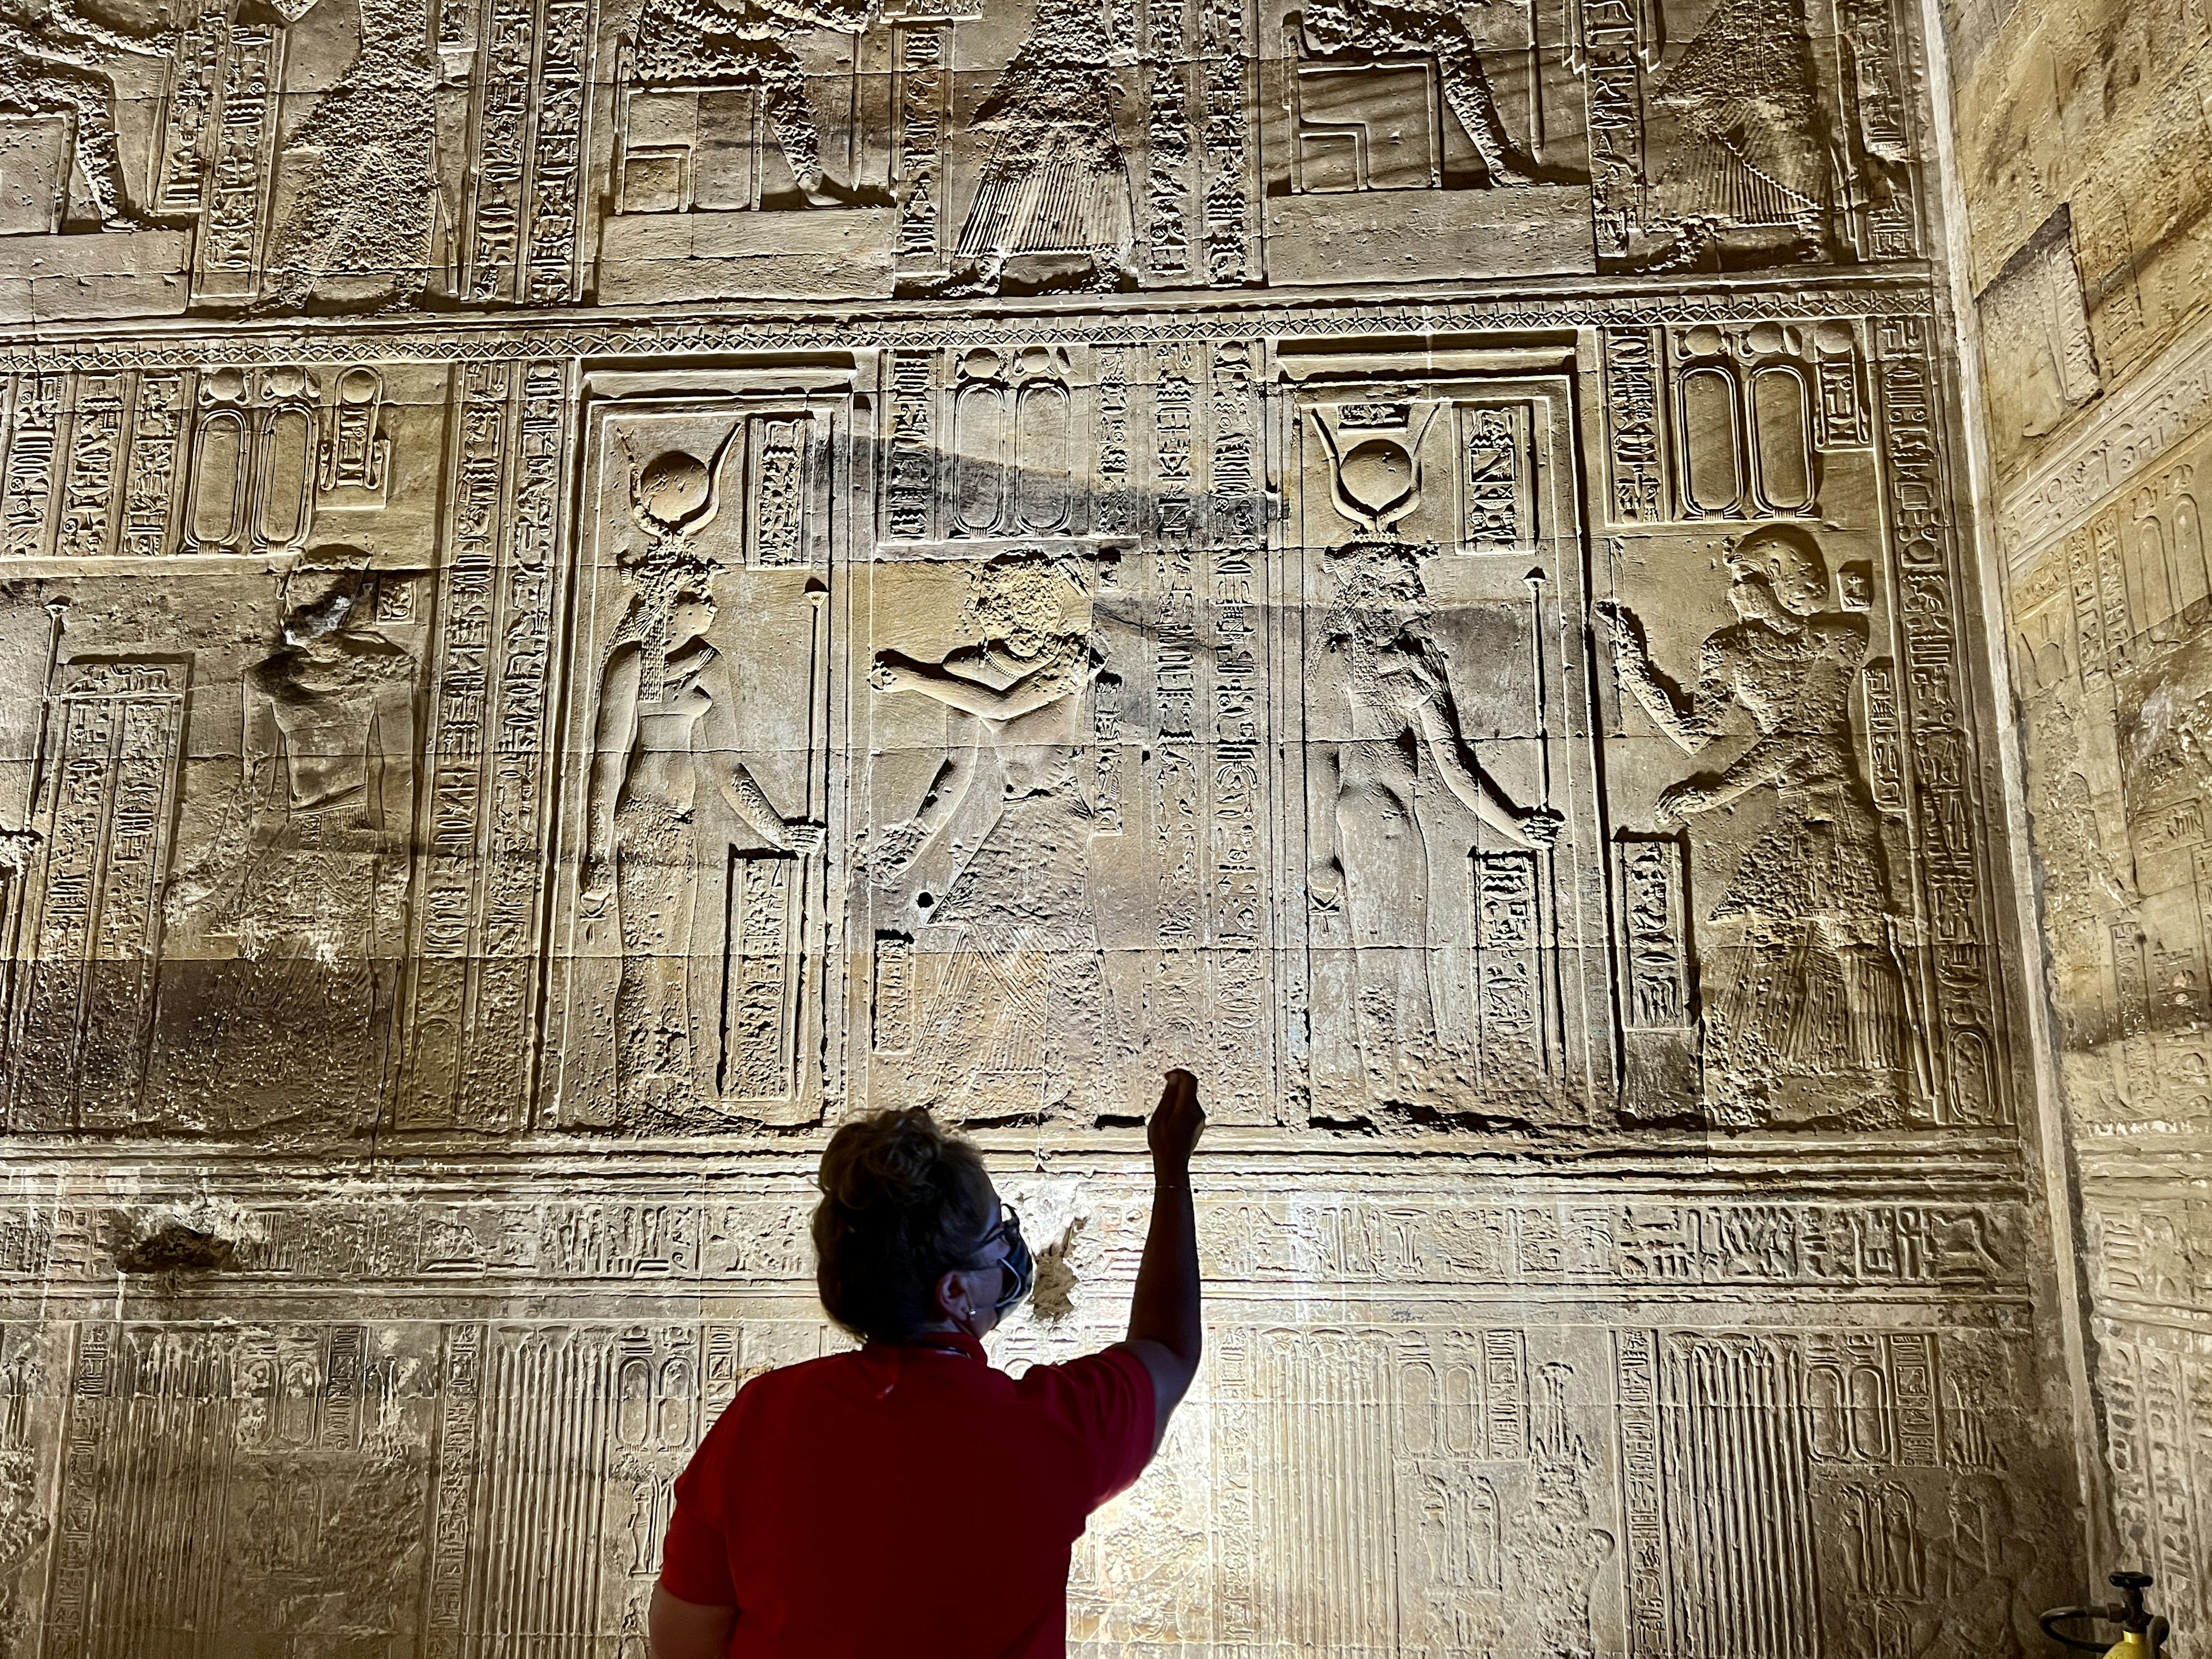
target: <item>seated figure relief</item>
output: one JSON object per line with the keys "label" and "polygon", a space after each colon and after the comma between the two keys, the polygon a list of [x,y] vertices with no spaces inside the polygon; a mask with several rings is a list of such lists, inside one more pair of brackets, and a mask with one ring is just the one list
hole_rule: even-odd
{"label": "seated figure relief", "polygon": [[286,167],[296,175],[289,206],[274,229],[268,283],[254,309],[290,311],[313,299],[363,304],[416,298],[426,283],[437,195],[433,131],[422,118],[436,89],[436,70],[427,44],[424,0],[358,0],[358,51],[345,73],[285,136]]}
{"label": "seated figure relief", "polygon": [[1823,259],[1840,252],[1840,209],[1884,190],[1877,172],[1854,160],[1844,135],[1820,112],[1822,100],[1837,95],[1824,87],[1803,13],[1784,0],[1723,0],[1680,56],[1653,82],[1650,122],[1655,144],[1670,154],[1651,186],[1647,232],[1655,239],[1643,262],[1647,269],[1715,268]]}
{"label": "seated figure relief", "polygon": [[1474,35],[1458,7],[1437,0],[1314,0],[1303,13],[1304,35],[1310,48],[1322,54],[1413,52],[1434,57],[1445,103],[1480,156],[1489,186],[1500,188],[1525,186],[1538,181],[1540,168],[1505,126]]}
{"label": "seated figure relief", "polygon": [[[376,582],[402,578],[311,574],[307,591],[283,615],[277,647],[246,675],[241,790],[211,847],[178,873],[168,898],[173,922],[235,939],[236,960],[212,964],[199,1002],[204,1037],[228,1043],[228,1083],[221,1097],[246,1120],[294,1114],[331,1092],[372,1091],[404,956],[415,696],[421,661],[409,641],[376,620]],[[177,1045],[165,1057],[173,1089],[209,1091],[213,1041]],[[318,1047],[311,1053],[297,1038],[313,1031]]]}
{"label": "seated figure relief", "polygon": [[1045,0],[1025,43],[974,113],[970,130],[985,136],[977,192],[957,240],[951,292],[1000,292],[1010,262],[1026,256],[1046,266],[1071,266],[1038,282],[1041,287],[1108,291],[1132,284],[1126,269],[1135,231],[1127,161],[1116,131],[1116,108],[1122,93],[1111,63],[1105,9],[1085,0]]}
{"label": "seated figure relief", "polygon": [[147,222],[130,201],[118,149],[114,83],[107,66],[118,54],[160,58],[170,52],[170,38],[128,34],[88,18],[70,0],[9,0],[0,7],[0,115],[66,117],[74,125],[74,158],[103,229],[128,229]]}
{"label": "seated figure relief", "polygon": [[849,199],[829,178],[823,165],[821,124],[810,95],[806,74],[793,46],[797,37],[820,27],[853,33],[864,27],[878,9],[874,0],[645,0],[635,25],[633,72],[642,85],[708,86],[747,89],[756,94],[805,203],[828,207]]}

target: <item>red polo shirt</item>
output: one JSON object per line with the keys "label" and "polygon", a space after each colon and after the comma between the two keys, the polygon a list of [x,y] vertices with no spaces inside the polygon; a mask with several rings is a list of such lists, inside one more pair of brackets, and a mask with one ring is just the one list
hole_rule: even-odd
{"label": "red polo shirt", "polygon": [[748,1382],[714,1426],[675,1487],[677,1503],[665,1540],[660,1583],[682,1601],[738,1607],[729,1658],[1059,1659],[1064,1655],[1069,1551],[1092,1510],[1136,1480],[1153,1450],[1155,1403],[1150,1374],[1135,1353],[1120,1347],[1012,1377],[988,1365],[980,1342],[949,1334],[930,1339],[958,1349],[878,1345],[771,1371]]}

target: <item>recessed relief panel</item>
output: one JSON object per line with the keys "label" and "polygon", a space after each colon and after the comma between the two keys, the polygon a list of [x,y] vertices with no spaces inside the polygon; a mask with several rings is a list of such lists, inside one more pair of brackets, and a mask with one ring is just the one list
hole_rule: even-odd
{"label": "recessed relief panel", "polygon": [[1285,575],[1300,586],[1307,896],[1299,925],[1312,1040],[1311,1097],[1316,1117],[1413,1123],[1488,1117],[1535,1127],[1613,1120],[1621,1074],[1590,712],[1582,643],[1588,550],[1571,433],[1572,380],[1470,372],[1450,379],[1390,362],[1301,354],[1283,359],[1297,425],[1284,439],[1301,463]]}
{"label": "recessed relief panel", "polygon": [[832,684],[831,476],[848,404],[842,387],[789,397],[641,389],[595,398],[590,407],[579,641],[562,793],[566,882],[556,900],[556,927],[567,943],[554,982],[559,1044],[554,1108],[562,1123],[666,1135],[811,1120],[822,1111],[823,1010],[830,1004],[823,874]]}
{"label": "recessed relief panel", "polygon": [[[1279,831],[1273,757],[1260,735],[1271,695],[1263,596],[1271,576],[1255,511],[1261,424],[1251,349],[1237,343],[1208,349],[971,350],[956,362],[901,356],[890,362],[890,525],[916,544],[883,549],[866,574],[868,831],[866,898],[878,956],[872,1075],[969,1121],[1090,1125],[1133,1117],[1172,1052],[1217,1080],[1230,1121],[1273,1123],[1284,1111],[1273,1012],[1284,990],[1272,949],[1271,848]],[[935,503],[903,447],[948,412],[957,437]]]}

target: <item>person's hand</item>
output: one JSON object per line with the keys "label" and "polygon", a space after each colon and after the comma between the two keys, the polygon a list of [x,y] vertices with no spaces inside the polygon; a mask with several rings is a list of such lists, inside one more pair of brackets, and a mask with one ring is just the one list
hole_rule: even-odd
{"label": "person's hand", "polygon": [[878,887],[887,893],[896,890],[927,839],[927,831],[921,823],[911,820],[891,826],[879,834],[861,864],[872,875]]}
{"label": "person's hand", "polygon": [[1656,805],[1656,820],[1663,827],[1673,827],[1681,824],[1688,815],[1708,810],[1713,804],[1707,791],[1692,783],[1686,781],[1670,787],[1661,793]]}
{"label": "person's hand", "polygon": [[1626,610],[1613,599],[1595,601],[1590,607],[1590,613],[1611,636],[1617,655],[1631,659],[1640,659],[1643,654],[1643,641],[1639,632]]}
{"label": "person's hand", "polygon": [[1176,1068],[1167,1072],[1161,1100],[1147,1126],[1147,1142],[1157,1171],[1180,1173],[1187,1170],[1191,1154],[1205,1127],[1206,1117],[1198,1100],[1196,1077],[1187,1069]]}
{"label": "person's hand", "polygon": [[587,860],[579,902],[585,915],[597,917],[605,914],[615,891],[615,878],[611,860],[603,855],[594,855]]}
{"label": "person's hand", "polygon": [[1516,827],[1522,838],[1531,846],[1539,849],[1550,848],[1555,845],[1564,827],[1564,816],[1555,810],[1547,807],[1529,809],[1518,818]]}

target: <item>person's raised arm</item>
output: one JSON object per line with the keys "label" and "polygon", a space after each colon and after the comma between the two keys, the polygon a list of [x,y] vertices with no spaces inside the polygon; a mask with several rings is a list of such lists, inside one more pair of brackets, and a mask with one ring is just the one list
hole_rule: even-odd
{"label": "person's raised arm", "polygon": [[1153,1382],[1156,1407],[1155,1451],[1164,1437],[1171,1413],[1189,1389],[1202,1354],[1201,1291],[1189,1161],[1206,1121],[1197,1098],[1197,1079],[1187,1070],[1170,1071],[1160,1103],[1148,1125],[1147,1139],[1153,1165],[1154,1193],[1149,1231],[1137,1278],[1125,1345],[1142,1359]]}

